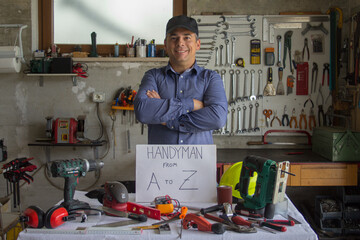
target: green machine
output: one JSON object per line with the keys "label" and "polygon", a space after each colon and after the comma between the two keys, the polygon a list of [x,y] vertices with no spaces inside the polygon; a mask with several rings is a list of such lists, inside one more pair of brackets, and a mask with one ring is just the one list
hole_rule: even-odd
{"label": "green machine", "polygon": [[[243,199],[243,201],[237,203],[235,209],[236,213],[247,216],[254,217],[264,217],[269,219],[273,218],[275,210],[275,205],[273,202],[274,192],[277,188],[278,166],[276,162],[272,160],[257,156],[250,155],[245,158],[243,162],[243,165],[241,170],[240,179],[237,189]],[[249,186],[253,177],[254,177],[257,172],[257,178],[256,183],[255,190],[254,194],[250,195],[249,192]]]}

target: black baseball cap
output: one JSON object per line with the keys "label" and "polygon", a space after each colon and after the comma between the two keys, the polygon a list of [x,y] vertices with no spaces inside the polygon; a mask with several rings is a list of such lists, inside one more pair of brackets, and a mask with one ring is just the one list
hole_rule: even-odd
{"label": "black baseball cap", "polygon": [[177,28],[184,28],[189,30],[194,33],[198,36],[198,26],[196,20],[190,17],[188,17],[184,15],[179,15],[181,16],[176,16],[170,19],[167,24],[166,29],[166,34],[170,33]]}

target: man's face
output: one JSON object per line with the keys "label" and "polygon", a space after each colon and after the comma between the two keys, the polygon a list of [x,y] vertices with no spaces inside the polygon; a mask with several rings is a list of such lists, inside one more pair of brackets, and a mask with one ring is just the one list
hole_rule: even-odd
{"label": "man's face", "polygon": [[200,49],[200,40],[196,38],[196,34],[186,29],[182,28],[176,28],[172,33],[168,33],[164,45],[170,59],[170,63],[173,65],[178,65],[190,67],[194,64],[196,51]]}

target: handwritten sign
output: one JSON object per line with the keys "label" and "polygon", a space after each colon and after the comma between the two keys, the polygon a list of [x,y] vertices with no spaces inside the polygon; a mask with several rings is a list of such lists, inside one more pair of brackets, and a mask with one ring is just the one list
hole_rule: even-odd
{"label": "handwritten sign", "polygon": [[216,145],[136,145],[136,202],[150,202],[154,201],[155,197],[167,195],[182,202],[216,202]]}

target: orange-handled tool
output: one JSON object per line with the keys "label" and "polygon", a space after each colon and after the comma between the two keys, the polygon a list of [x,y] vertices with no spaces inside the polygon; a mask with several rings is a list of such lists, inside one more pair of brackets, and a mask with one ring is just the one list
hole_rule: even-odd
{"label": "orange-handled tool", "polygon": [[181,208],[181,212],[179,216],[178,215],[179,219],[184,219],[187,213],[188,209],[188,208],[184,206],[184,207]]}
{"label": "orange-handled tool", "polygon": [[154,223],[151,225],[160,225],[171,222],[176,220],[183,219],[184,219],[187,213],[188,209],[188,208],[184,206],[184,207],[181,208],[181,212],[173,217],[173,218],[166,220]]}

